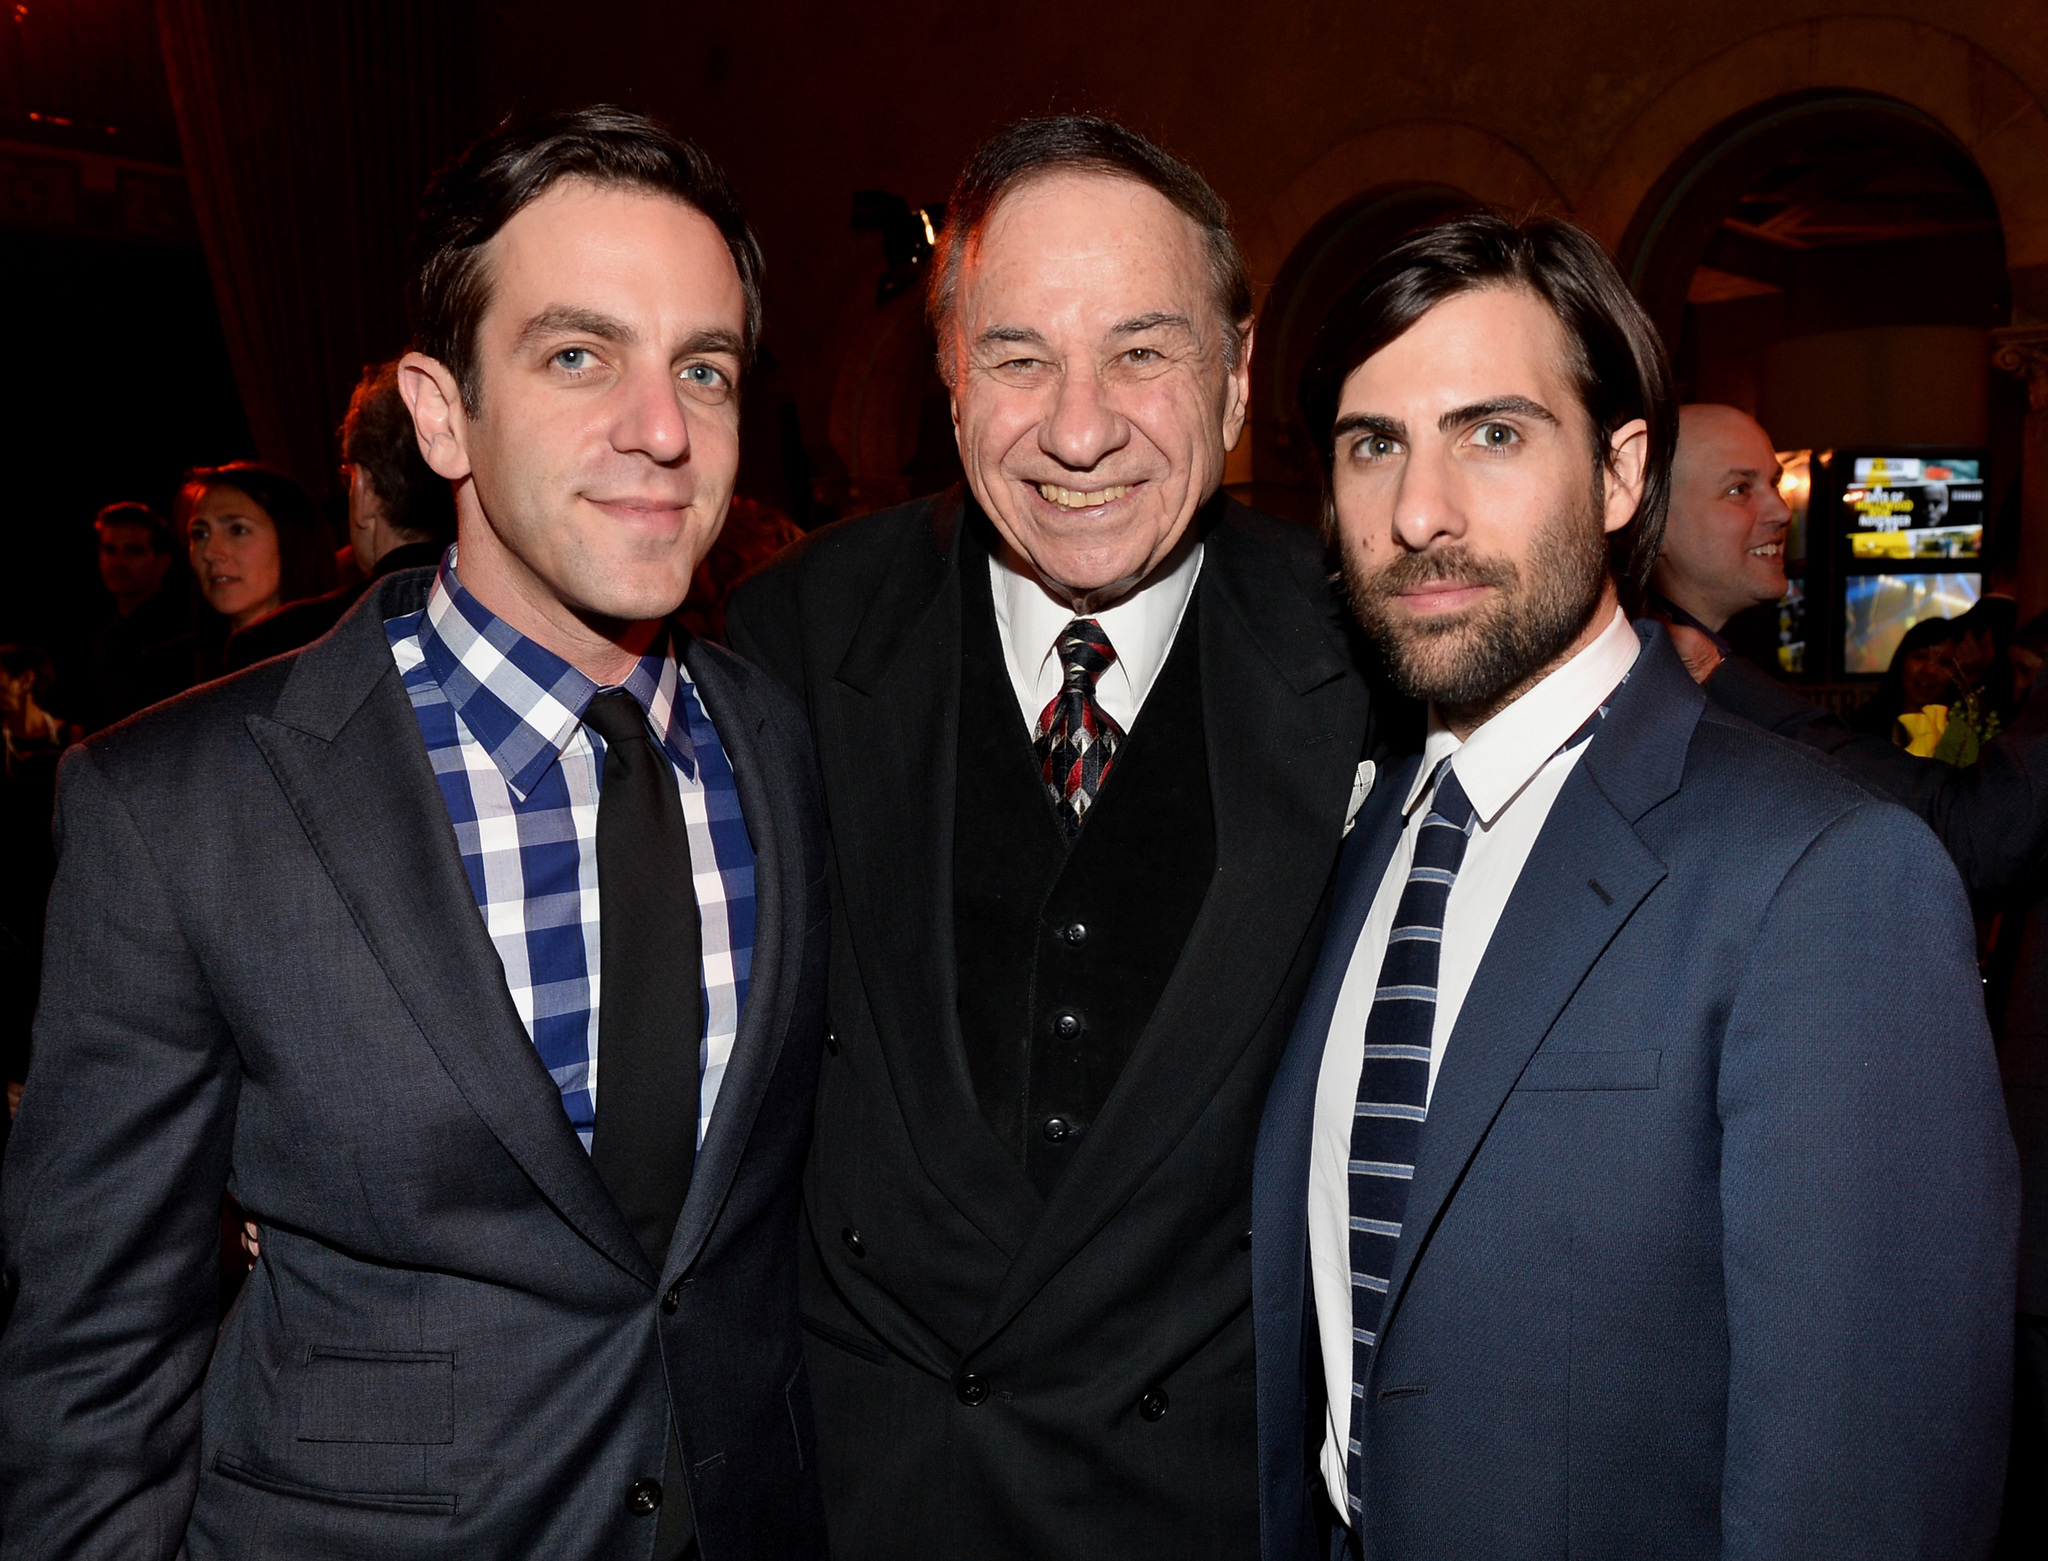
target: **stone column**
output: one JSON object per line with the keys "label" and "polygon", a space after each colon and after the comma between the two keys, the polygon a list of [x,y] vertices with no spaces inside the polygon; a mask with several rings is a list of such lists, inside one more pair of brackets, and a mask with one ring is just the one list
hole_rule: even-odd
{"label": "stone column", "polygon": [[2023,326],[1991,331],[1994,366],[2026,380],[2030,410],[2025,418],[2021,483],[2021,535],[2019,551],[2018,605],[2022,622],[2048,609],[2048,326]]}

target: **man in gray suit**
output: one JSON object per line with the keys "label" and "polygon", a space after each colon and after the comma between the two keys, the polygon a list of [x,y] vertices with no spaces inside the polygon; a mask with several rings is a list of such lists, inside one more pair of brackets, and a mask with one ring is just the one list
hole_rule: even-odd
{"label": "man in gray suit", "polygon": [[[738,464],[738,383],[758,341],[760,254],[719,171],[699,151],[638,116],[598,109],[499,134],[474,148],[429,190],[403,388],[429,464],[457,487],[458,543],[439,566],[384,577],[327,638],[104,732],[65,762],[43,1007],[0,1209],[14,1316],[0,1343],[0,1556],[799,1557],[824,1553],[811,1420],[795,1317],[796,1185],[822,1041],[825,909],[820,808],[801,713],[764,675],[668,625],[724,515]],[[261,1259],[215,1340],[214,1256],[224,1186],[261,1226]]]}

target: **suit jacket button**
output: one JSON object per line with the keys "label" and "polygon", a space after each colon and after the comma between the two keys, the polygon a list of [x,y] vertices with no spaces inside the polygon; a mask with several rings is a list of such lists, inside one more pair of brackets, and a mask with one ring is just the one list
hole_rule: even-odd
{"label": "suit jacket button", "polygon": [[974,1407],[983,1403],[989,1395],[990,1389],[984,1377],[970,1373],[960,1377],[956,1385],[956,1394],[960,1402],[967,1407]]}
{"label": "suit jacket button", "polygon": [[1068,945],[1078,947],[1086,941],[1089,930],[1085,924],[1079,921],[1067,923],[1061,930],[1061,936]]}
{"label": "suit jacket button", "polygon": [[1250,1252],[1253,1242],[1253,1231],[1247,1230],[1237,1238],[1236,1247],[1241,1252]]}
{"label": "suit jacket button", "polygon": [[1156,1388],[1145,1392],[1140,1401],[1139,1408],[1141,1416],[1148,1422],[1157,1422],[1166,1414],[1169,1402],[1165,1391]]}
{"label": "suit jacket button", "polygon": [[841,1046],[835,1031],[828,1030],[825,1037],[825,1046],[829,1054],[836,1057],[841,1053]]}
{"label": "suit jacket button", "polygon": [[1042,1130],[1044,1138],[1051,1143],[1061,1143],[1069,1137],[1072,1131],[1071,1123],[1056,1115],[1044,1122]]}
{"label": "suit jacket button", "polygon": [[1072,1040],[1080,1034],[1083,1023],[1078,1015],[1070,1011],[1063,1011],[1053,1016],[1052,1028],[1055,1035],[1061,1039]]}
{"label": "suit jacket button", "polygon": [[662,1311],[669,1315],[674,1315],[679,1307],[682,1287],[681,1282],[677,1280],[664,1294],[660,1303]]}
{"label": "suit jacket button", "polygon": [[850,1227],[842,1228],[842,1241],[850,1252],[857,1258],[865,1258],[865,1248],[864,1243],[858,1231]]}
{"label": "suit jacket button", "polygon": [[659,1481],[649,1478],[642,1478],[633,1482],[627,1491],[626,1501],[630,1511],[637,1515],[649,1515],[658,1511],[663,1501],[663,1491]]}

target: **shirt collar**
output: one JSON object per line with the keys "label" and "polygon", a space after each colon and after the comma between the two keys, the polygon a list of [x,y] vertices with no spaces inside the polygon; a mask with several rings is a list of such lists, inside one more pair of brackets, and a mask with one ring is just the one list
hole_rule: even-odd
{"label": "shirt collar", "polygon": [[[1130,686],[1134,706],[1142,703],[1171,650],[1203,563],[1204,544],[1191,529],[1173,557],[1135,590],[1114,605],[1089,615],[1098,623],[1117,655],[1107,676],[1120,669]],[[1069,605],[1048,594],[1033,574],[1012,563],[1012,550],[999,543],[991,551],[994,610],[1022,687],[1035,687],[1048,660],[1057,656],[1057,639],[1076,616]]]}
{"label": "shirt collar", "polygon": [[1588,646],[1461,741],[1443,724],[1432,706],[1422,763],[1404,804],[1404,814],[1412,813],[1441,760],[1455,753],[1453,767],[1482,827],[1489,827],[1558,751],[1599,710],[1633,666],[1641,645],[1624,611],[1617,607],[1613,620]]}
{"label": "shirt collar", "polygon": [[[424,661],[470,735],[484,748],[515,794],[523,802],[574,739],[591,699],[605,690],[565,660],[508,626],[463,587],[456,572],[456,549],[450,548],[439,570],[421,622],[419,642]],[[666,633],[638,661],[621,686],[642,706],[669,756],[685,774],[694,777],[697,765],[680,692],[687,680]]]}

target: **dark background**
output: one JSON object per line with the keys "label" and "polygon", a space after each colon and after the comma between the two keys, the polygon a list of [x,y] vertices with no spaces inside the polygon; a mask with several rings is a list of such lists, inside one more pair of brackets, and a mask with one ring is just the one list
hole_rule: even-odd
{"label": "dark background", "polygon": [[656,0],[261,3],[257,0],[29,0],[0,13],[0,268],[19,329],[0,432],[11,485],[0,636],[49,643],[103,608],[91,564],[90,514],[117,497],[165,505],[184,467],[252,454],[284,467],[334,506],[334,429],[361,364],[401,349],[404,246],[428,170],[503,117],[609,99],[653,112],[706,145],[730,169],[768,252],[766,357],[748,393],[742,491],[811,524],[941,487],[958,471],[914,285],[878,302],[886,236],[852,222],[856,191],[937,203],[975,141],[1019,114],[1079,108],[1115,114],[1194,161],[1232,205],[1261,296],[1252,431],[1229,465],[1232,487],[1281,514],[1311,515],[1316,476],[1291,410],[1291,384],[1321,311],[1355,272],[1405,227],[1472,200],[1564,211],[1608,242],[1664,330],[1687,393],[1760,412],[1783,447],[1949,442],[1991,451],[1992,574],[2019,582],[2025,611],[2048,606],[2048,472],[2048,433],[2020,378],[1993,370],[1991,332],[2048,324],[2048,8],[1979,0],[1858,6],[1731,0],[1714,8],[1481,0],[1452,12],[1426,0],[1160,3],[679,5]]}

